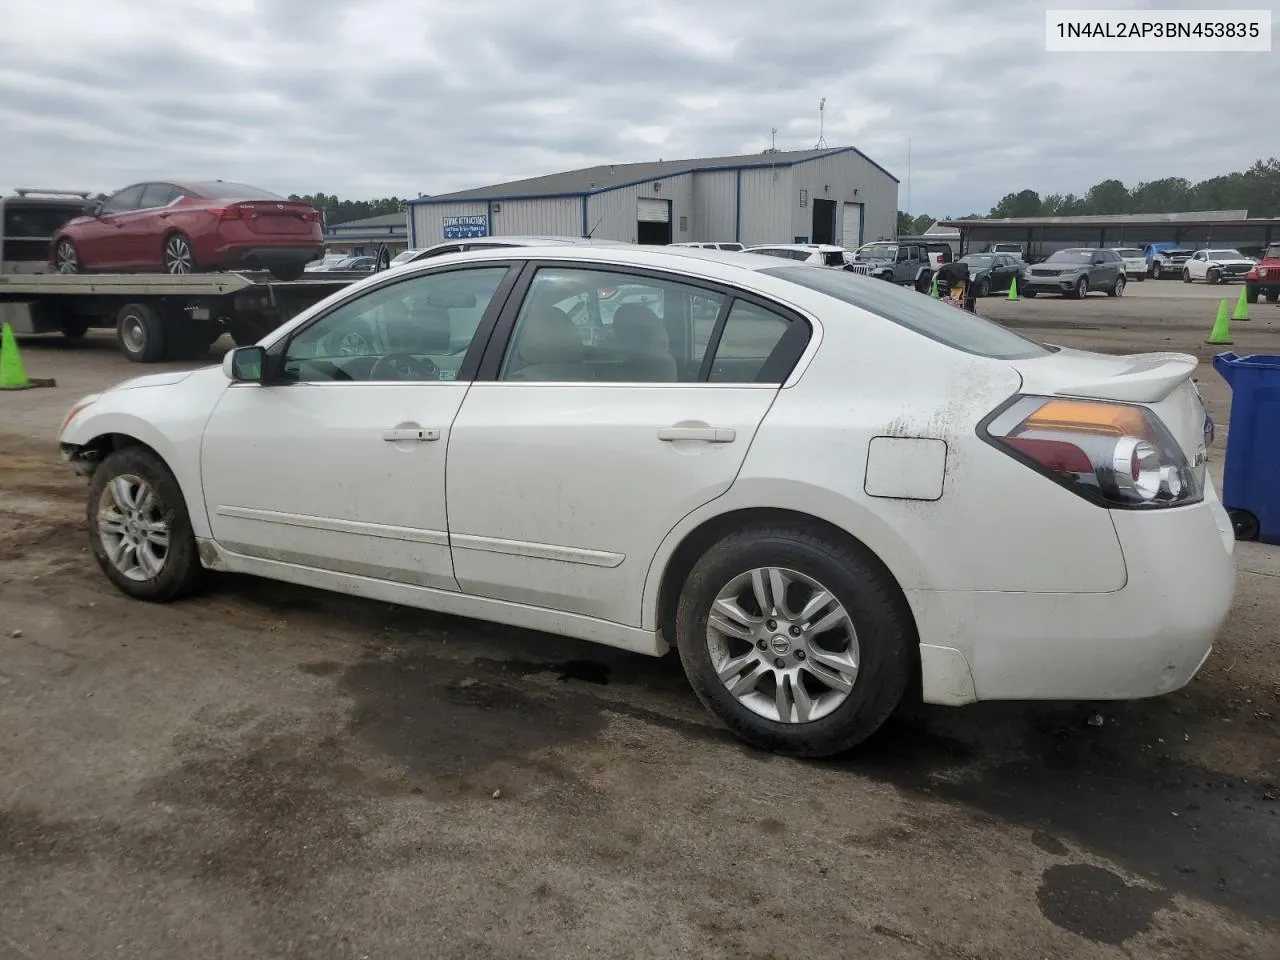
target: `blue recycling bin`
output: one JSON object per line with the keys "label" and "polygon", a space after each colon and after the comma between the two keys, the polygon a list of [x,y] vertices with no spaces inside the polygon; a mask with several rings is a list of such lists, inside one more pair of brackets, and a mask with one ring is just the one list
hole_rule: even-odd
{"label": "blue recycling bin", "polygon": [[1280,544],[1280,356],[1259,354],[1240,357],[1232,351],[1213,356],[1213,366],[1230,386],[1233,394],[1226,448],[1222,500],[1232,519],[1237,539]]}

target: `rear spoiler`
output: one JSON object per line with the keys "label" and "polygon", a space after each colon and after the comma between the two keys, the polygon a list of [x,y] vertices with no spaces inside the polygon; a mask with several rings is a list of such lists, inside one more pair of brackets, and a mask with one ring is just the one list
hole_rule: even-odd
{"label": "rear spoiler", "polygon": [[1175,353],[1157,353],[1131,356],[1132,365],[1120,373],[1096,382],[1083,382],[1061,386],[1054,392],[1058,395],[1136,403],[1153,403],[1161,401],[1192,376],[1198,365],[1197,359],[1192,355]]}

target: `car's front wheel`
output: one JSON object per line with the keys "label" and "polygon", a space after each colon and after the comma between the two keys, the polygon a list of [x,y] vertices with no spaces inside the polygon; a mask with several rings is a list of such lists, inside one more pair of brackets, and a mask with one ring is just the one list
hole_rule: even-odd
{"label": "car's front wheel", "polygon": [[1087,295],[1089,287],[1087,278],[1082,276],[1076,281],[1074,286],[1068,295],[1070,298],[1082,299]]}
{"label": "car's front wheel", "polygon": [[985,297],[989,295],[991,291],[991,286],[989,278],[985,277],[978,281],[976,288],[976,297]]}
{"label": "car's front wheel", "polygon": [[81,272],[81,265],[79,260],[78,251],[73,241],[63,238],[57,242],[55,250],[55,264],[57,272],[63,274],[76,274]]}
{"label": "car's front wheel", "polygon": [[91,550],[104,573],[123,593],[140,600],[167,602],[192,592],[203,573],[186,505],[178,483],[160,457],[143,446],[129,446],[112,452],[97,468],[90,483],[87,514]]}
{"label": "car's front wheel", "polygon": [[1185,268],[1182,272],[1182,278],[1183,282],[1188,284],[1192,282],[1192,278],[1189,270]]}
{"label": "car's front wheel", "polygon": [[800,526],[779,526],[742,531],[720,541],[703,555],[687,578],[677,609],[677,644],[684,669],[698,698],[740,738],[758,748],[797,756],[820,757],[845,752],[873,734],[900,703],[908,687],[918,646],[909,609],[887,572],[865,552]]}
{"label": "car's front wheel", "polygon": [[1216,269],[1208,269],[1206,276],[1206,282],[1211,285],[1219,283],[1222,274]]}

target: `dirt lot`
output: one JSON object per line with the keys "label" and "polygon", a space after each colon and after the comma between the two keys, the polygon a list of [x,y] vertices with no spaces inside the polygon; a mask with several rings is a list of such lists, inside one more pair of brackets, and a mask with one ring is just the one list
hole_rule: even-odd
{"label": "dirt lot", "polygon": [[[719,729],[689,693],[676,662],[639,658],[551,637],[223,576],[198,598],[161,608],[122,599],[94,568],[83,538],[84,483],[58,464],[50,443],[66,407],[82,393],[144,371],[120,359],[108,337],[77,345],[31,338],[22,345],[30,374],[57,377],[58,387],[0,396],[0,958],[203,958],[574,957],[1179,958],[1276,959],[1280,944],[1280,549],[1240,544],[1237,607],[1202,675],[1181,693],[1137,704],[993,704],[959,710],[911,708],[854,758],[802,764],[745,750]],[[1212,355],[1204,341],[1220,291],[1146,282],[1120,300],[983,302],[980,311],[1047,341],[1112,351],[1174,349]],[[1262,303],[1234,330],[1237,352],[1280,350],[1280,308]],[[1211,465],[1219,470],[1230,393],[1206,363],[1199,378],[1220,434]]]}

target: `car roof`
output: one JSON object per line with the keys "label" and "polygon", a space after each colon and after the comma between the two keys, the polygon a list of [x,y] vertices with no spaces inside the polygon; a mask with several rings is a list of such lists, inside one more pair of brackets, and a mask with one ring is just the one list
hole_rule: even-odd
{"label": "car roof", "polygon": [[777,244],[763,244],[746,247],[747,251],[763,249],[774,249],[797,250],[808,252],[827,252],[840,251],[844,249],[835,245],[821,244],[812,244],[781,243]]}

